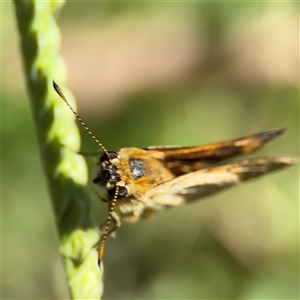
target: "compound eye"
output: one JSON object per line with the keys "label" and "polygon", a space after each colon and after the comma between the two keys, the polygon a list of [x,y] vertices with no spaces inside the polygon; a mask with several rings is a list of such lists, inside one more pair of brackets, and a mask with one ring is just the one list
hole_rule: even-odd
{"label": "compound eye", "polygon": [[100,163],[101,163],[105,161],[109,161],[115,158],[118,158],[118,154],[115,152],[108,152],[108,156],[105,152],[100,158]]}
{"label": "compound eye", "polygon": [[[119,191],[117,196],[117,200],[118,199],[122,198],[126,196],[128,192],[127,188],[124,186],[119,186]],[[108,193],[111,198],[114,198],[116,192],[116,188],[112,188],[114,189],[110,189],[109,188]]]}
{"label": "compound eye", "polygon": [[109,152],[109,157],[111,160],[117,158],[118,158],[118,154],[115,152]]}
{"label": "compound eye", "polygon": [[125,197],[127,195],[128,191],[126,186],[119,186],[119,190],[118,197],[119,198]]}

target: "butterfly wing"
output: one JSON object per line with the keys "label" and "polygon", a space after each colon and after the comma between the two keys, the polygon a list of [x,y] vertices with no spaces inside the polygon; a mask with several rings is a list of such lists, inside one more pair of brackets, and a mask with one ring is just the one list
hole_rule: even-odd
{"label": "butterfly wing", "polygon": [[178,176],[202,169],[218,163],[226,159],[229,159],[235,156],[252,152],[260,148],[270,141],[276,138],[284,133],[285,129],[274,129],[233,140],[210,144],[200,146],[184,147],[150,147],[146,149],[149,151],[162,152],[162,160],[165,167],[171,171],[176,176]]}
{"label": "butterfly wing", "polygon": [[261,176],[267,173],[281,169],[291,165],[298,161],[296,157],[288,156],[278,156],[276,157],[254,158],[212,167],[183,175],[161,184],[149,190],[145,196],[153,200],[155,203],[168,206],[168,205],[172,206],[172,202],[176,199],[176,205],[188,203],[217,193],[231,187],[239,185],[244,182]]}

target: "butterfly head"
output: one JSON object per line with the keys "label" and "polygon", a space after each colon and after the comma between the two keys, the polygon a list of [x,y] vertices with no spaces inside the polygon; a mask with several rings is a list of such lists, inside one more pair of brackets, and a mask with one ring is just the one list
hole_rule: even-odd
{"label": "butterfly head", "polygon": [[114,199],[116,192],[116,186],[119,186],[117,197],[117,199],[122,198],[126,196],[128,192],[127,187],[121,181],[120,176],[118,172],[118,168],[120,160],[118,154],[115,152],[110,152],[106,153],[103,153],[96,168],[96,173],[93,182],[95,184],[102,186],[107,192],[109,199]]}

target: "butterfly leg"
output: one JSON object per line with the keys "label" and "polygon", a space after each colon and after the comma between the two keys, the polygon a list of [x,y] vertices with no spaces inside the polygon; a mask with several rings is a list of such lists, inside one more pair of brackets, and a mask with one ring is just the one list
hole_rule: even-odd
{"label": "butterfly leg", "polygon": [[90,157],[95,163],[98,163],[99,159],[99,155],[100,157],[103,153],[103,150],[98,150],[100,151],[90,153],[88,152],[77,151],[64,144],[60,143],[61,146],[75,153],[76,154],[80,155],[86,158]]}
{"label": "butterfly leg", "polygon": [[[114,238],[114,234],[117,229],[122,225],[120,218],[117,214],[118,213],[113,212],[111,216],[112,217],[113,227],[108,231],[106,235],[108,236],[112,235]],[[104,229],[107,223],[107,220],[101,224],[100,227],[101,236],[100,241],[102,240],[103,234]]]}
{"label": "butterfly leg", "polygon": [[184,204],[184,198],[180,195],[169,194],[165,193],[166,194],[160,194],[152,198],[152,200],[155,204],[157,206],[164,206],[168,207],[179,206]]}
{"label": "butterfly leg", "polygon": [[98,157],[103,154],[103,152],[101,149],[100,151],[92,152],[93,153],[78,151],[80,152],[75,152],[78,154],[84,157],[90,157],[95,158],[93,157]]}

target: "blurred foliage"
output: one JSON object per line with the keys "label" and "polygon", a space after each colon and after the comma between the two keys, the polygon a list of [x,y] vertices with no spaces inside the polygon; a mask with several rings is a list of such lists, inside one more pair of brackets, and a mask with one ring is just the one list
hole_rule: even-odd
{"label": "blurred foliage", "polygon": [[[237,3],[140,3],[94,2],[89,4],[69,1],[58,19],[62,33],[62,51],[69,68],[69,87],[77,95],[80,114],[94,133],[110,151],[129,146],[145,147],[151,145],[192,145],[226,140],[277,127],[289,128],[286,135],[260,151],[256,156],[288,154],[299,155],[298,24],[298,3],[243,2]],[[299,170],[296,166],[196,204],[160,212],[150,221],[142,221],[134,225],[125,225],[118,231],[117,238],[108,240],[105,258],[106,268],[106,299],[299,299],[299,217],[298,196]],[[67,298],[66,284],[58,256],[58,243],[53,232],[53,222],[39,157],[21,75],[16,32],[11,5],[5,2],[3,17],[3,147],[3,298]],[[94,220],[98,223],[107,216],[107,207],[93,195],[92,211]],[[98,147],[81,128],[82,132],[82,152],[96,152]],[[93,161],[88,160],[92,172]],[[95,188],[90,185],[92,196]]]}

